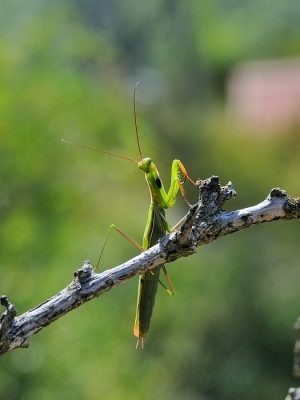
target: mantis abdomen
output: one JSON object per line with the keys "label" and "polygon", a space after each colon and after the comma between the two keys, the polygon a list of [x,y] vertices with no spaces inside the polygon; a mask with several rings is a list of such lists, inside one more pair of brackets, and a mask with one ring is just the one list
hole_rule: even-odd
{"label": "mantis abdomen", "polygon": [[[143,348],[144,340],[150,328],[150,324],[157,291],[161,266],[158,266],[140,276],[139,281],[139,285],[137,305],[136,315],[134,327],[134,333],[138,338],[137,347],[140,340]],[[158,209],[154,203],[151,203],[148,215],[148,218],[143,240],[143,248],[146,250],[157,243],[159,239],[166,234],[166,230],[162,221],[165,217],[165,213],[164,209]]]}

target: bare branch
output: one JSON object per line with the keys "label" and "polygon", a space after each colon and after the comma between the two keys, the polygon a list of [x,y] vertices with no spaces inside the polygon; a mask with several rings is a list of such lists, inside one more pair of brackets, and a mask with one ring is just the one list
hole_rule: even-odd
{"label": "bare branch", "polygon": [[121,265],[98,274],[93,271],[89,261],[85,261],[84,266],[75,272],[73,281],[64,289],[51,298],[20,316],[15,318],[16,310],[9,302],[6,296],[2,296],[1,303],[8,309],[1,315],[0,326],[0,355],[12,349],[29,346],[29,342],[32,336],[43,328],[77,307],[135,276],[155,267],[195,253],[197,247],[206,244],[221,237],[250,227],[264,222],[268,222],[280,219],[297,219],[300,215],[300,199],[288,196],[286,192],[279,189],[272,189],[267,198],[258,205],[244,209],[226,213],[222,208],[225,202],[235,197],[236,193],[230,181],[226,186],[221,187],[217,175],[206,180],[197,182],[199,189],[199,202],[190,209],[181,228],[180,232],[175,232],[162,238],[158,244],[136,257]]}

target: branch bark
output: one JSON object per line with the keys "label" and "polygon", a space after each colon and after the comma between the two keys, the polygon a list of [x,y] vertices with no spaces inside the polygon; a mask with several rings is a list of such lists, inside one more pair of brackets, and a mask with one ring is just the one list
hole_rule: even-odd
{"label": "branch bark", "polygon": [[10,350],[21,347],[28,347],[31,337],[43,328],[74,309],[133,277],[157,266],[174,261],[179,258],[189,256],[196,252],[196,248],[224,236],[265,222],[269,222],[280,219],[298,219],[300,215],[300,199],[288,196],[286,192],[277,188],[272,190],[264,201],[254,206],[231,212],[225,212],[222,208],[225,202],[237,196],[230,181],[226,186],[221,187],[217,175],[197,183],[199,190],[199,200],[197,204],[191,207],[180,230],[163,237],[158,244],[136,257],[121,265],[98,274],[93,271],[89,261],[85,261],[82,267],[75,272],[73,281],[65,288],[55,295],[17,318],[15,307],[11,304],[6,296],[1,296],[1,304],[7,308],[0,318],[0,356]]}

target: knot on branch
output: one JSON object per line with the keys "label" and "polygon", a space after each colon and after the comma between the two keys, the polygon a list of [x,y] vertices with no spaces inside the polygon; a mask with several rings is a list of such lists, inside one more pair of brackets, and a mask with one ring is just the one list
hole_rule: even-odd
{"label": "knot on branch", "polygon": [[287,195],[288,200],[284,205],[284,207],[283,207],[286,214],[286,219],[296,219],[300,218],[300,198],[295,198],[288,196]]}
{"label": "knot on branch", "polygon": [[81,284],[81,285],[88,281],[91,277],[93,273],[93,270],[90,264],[90,260],[86,260],[81,268],[76,271],[75,271],[74,275],[75,281]]}
{"label": "knot on branch", "polygon": [[7,339],[7,334],[9,329],[10,329],[17,312],[14,305],[10,303],[8,297],[4,295],[0,297],[0,302],[5,308],[6,306],[6,311],[1,315],[0,320],[0,354],[2,354],[7,351],[8,344]]}
{"label": "knot on branch", "polygon": [[236,197],[236,193],[232,186],[232,184],[230,181],[226,186],[222,187],[218,176],[213,176],[203,181],[196,181],[199,188],[199,203],[201,203],[202,209],[212,215],[218,212],[223,211],[221,209],[225,202],[235,197]]}
{"label": "knot on branch", "polygon": [[300,198],[288,196],[287,192],[278,188],[273,188],[267,198],[267,200],[274,201],[281,201],[284,199],[285,201],[283,205],[283,209],[285,213],[285,215],[284,219],[296,219],[300,218]]}
{"label": "knot on branch", "polygon": [[267,199],[272,200],[270,199],[277,198],[281,199],[287,197],[288,197],[286,191],[282,190],[279,188],[273,188],[267,198]]}
{"label": "knot on branch", "polygon": [[219,176],[213,176],[203,181],[198,181],[197,184],[199,187],[199,197],[198,210],[194,225],[195,239],[199,245],[210,242],[210,238],[215,238],[221,230],[219,215],[223,212],[222,206],[227,201],[237,196],[230,181],[226,186],[220,186]]}

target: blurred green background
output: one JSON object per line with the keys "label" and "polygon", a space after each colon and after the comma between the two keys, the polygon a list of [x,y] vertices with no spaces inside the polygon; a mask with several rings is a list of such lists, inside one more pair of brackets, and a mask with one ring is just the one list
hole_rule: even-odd
{"label": "blurred green background", "polygon": [[[232,181],[238,197],[225,206],[227,210],[242,208],[261,202],[273,187],[280,187],[295,197],[300,194],[299,175],[300,125],[265,135],[237,125],[226,116],[226,82],[232,68],[242,61],[294,57],[300,55],[300,1],[248,0],[201,0],[144,2],[137,0],[18,1],[4,0],[0,6],[0,157],[1,267],[0,294],[6,294],[15,305],[19,315],[53,295],[70,283],[74,272],[87,258],[95,265],[109,225],[115,223],[136,240],[141,242],[149,204],[149,194],[142,173],[129,162],[64,145],[60,138],[136,158],[138,154],[134,133],[133,90],[136,82],[141,81],[137,93],[137,115],[143,156],[152,156],[167,187],[172,159],[179,157],[193,179],[219,175],[222,184]],[[300,313],[298,298],[299,286],[298,246],[299,221],[267,224],[229,236],[198,249],[197,255],[178,261],[168,267],[177,294],[173,298],[159,289],[151,329],[143,350],[135,350],[136,340],[132,333],[137,295],[137,279],[133,279],[62,318],[33,337],[28,348],[9,352],[0,359],[0,398],[13,400],[178,399],[188,400],[283,399],[289,387],[300,385],[291,375],[294,339],[293,324]],[[113,232],[99,270],[111,268],[137,254],[137,250]],[[173,225],[188,211],[180,195],[176,205],[167,215]],[[196,203],[197,190],[186,183],[189,202]]]}

